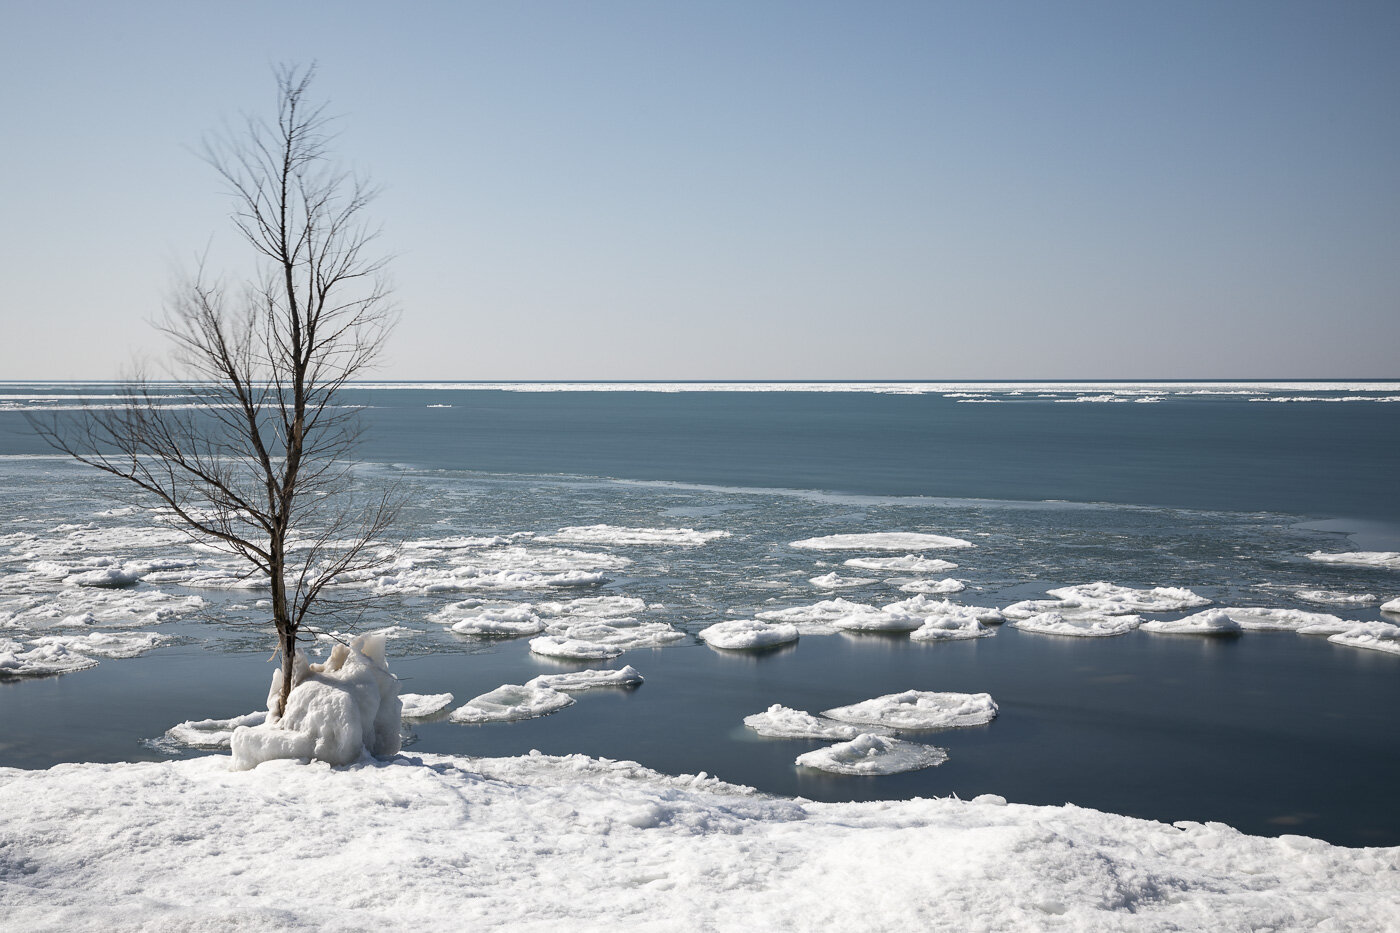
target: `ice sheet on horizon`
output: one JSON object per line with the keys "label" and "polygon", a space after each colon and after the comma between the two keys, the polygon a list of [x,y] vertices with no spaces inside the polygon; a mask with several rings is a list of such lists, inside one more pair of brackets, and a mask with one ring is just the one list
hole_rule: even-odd
{"label": "ice sheet on horizon", "polygon": [[974,694],[909,690],[823,711],[822,716],[852,723],[867,723],[897,730],[916,731],[957,728],[981,725],[991,722],[998,713],[997,705],[988,693]]}
{"label": "ice sheet on horizon", "polygon": [[1331,553],[1316,551],[1307,555],[1310,560],[1327,563],[1361,566],[1400,570],[1400,552],[1353,552]]}
{"label": "ice sheet on horizon", "polygon": [[876,532],[872,533],[857,533],[835,534],[799,540],[789,543],[792,548],[816,550],[885,550],[914,551],[931,549],[972,548],[974,544],[963,539],[933,534],[901,532]]}
{"label": "ice sheet on horizon", "polygon": [[1362,623],[1344,632],[1333,634],[1328,638],[1329,642],[1351,647],[1376,650],[1394,654],[1400,654],[1400,625],[1377,621]]}
{"label": "ice sheet on horizon", "polygon": [[543,687],[507,684],[469,700],[452,712],[449,717],[452,722],[475,724],[516,721],[545,716],[573,705],[576,701],[566,693]]}
{"label": "ice sheet on horizon", "polygon": [[844,565],[857,569],[890,572],[904,571],[914,573],[928,573],[943,572],[958,568],[957,564],[943,559],[927,558],[912,554],[902,556],[882,558],[877,557],[853,558],[844,561]]}
{"label": "ice sheet on horizon", "polygon": [[868,733],[863,733],[848,741],[808,752],[798,756],[795,762],[798,766],[844,775],[869,776],[886,775],[911,771],[940,765],[948,759],[947,751],[941,748]]}
{"label": "ice sheet on horizon", "polygon": [[1041,634],[1080,637],[1105,637],[1122,635],[1140,626],[1141,621],[1138,615],[1081,615],[1069,616],[1054,610],[1034,614],[1024,618],[1018,618],[1011,622],[1012,626],[1025,631]]}
{"label": "ice sheet on horizon", "polygon": [[817,717],[808,712],[787,707],[780,704],[773,704],[763,712],[745,717],[743,722],[746,727],[765,737],[791,739],[851,740],[861,733],[863,729],[855,725]]}
{"label": "ice sheet on horizon", "polygon": [[570,526],[559,529],[555,534],[543,537],[539,540],[557,543],[627,546],[653,545],[676,546],[698,546],[720,538],[730,537],[731,532],[722,530],[698,530],[687,528],[651,528],[615,526],[606,524],[587,526]]}
{"label": "ice sheet on horizon", "polygon": [[700,631],[698,637],[713,648],[728,650],[757,650],[794,642],[799,639],[799,631],[795,625],[787,623],[775,623],[753,620],[732,620],[714,624]]}

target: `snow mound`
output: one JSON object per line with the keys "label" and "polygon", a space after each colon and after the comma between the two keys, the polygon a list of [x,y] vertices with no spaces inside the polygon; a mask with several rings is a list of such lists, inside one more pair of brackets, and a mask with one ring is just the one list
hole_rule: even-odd
{"label": "snow mound", "polygon": [[857,577],[845,578],[834,572],[812,578],[808,581],[815,587],[823,589],[833,589],[850,588],[864,586],[877,582],[875,579]]}
{"label": "snow mound", "polygon": [[926,558],[912,554],[899,557],[875,558],[852,558],[843,562],[847,566],[858,569],[886,572],[936,573],[956,569],[958,564],[942,559]]}
{"label": "snow mound", "polygon": [[773,623],[751,620],[734,620],[714,624],[699,632],[698,637],[713,648],[729,650],[756,650],[794,642],[800,637],[796,625],[784,623]]}
{"label": "snow mound", "polygon": [[976,546],[963,539],[932,534],[897,532],[875,533],[834,534],[791,542],[790,546],[799,549],[826,550],[889,550],[912,551],[931,549],[969,548]]}
{"label": "snow mound", "polygon": [[786,707],[779,704],[773,704],[766,711],[745,717],[743,721],[745,726],[763,736],[774,738],[845,740],[853,739],[863,731],[855,725],[818,718],[807,712]]}
{"label": "snow mound", "polygon": [[941,580],[918,580],[905,583],[899,587],[900,591],[914,594],[935,595],[944,595],[957,593],[966,590],[967,584],[963,581],[952,578],[946,578]]}
{"label": "snow mound", "polygon": [[1373,567],[1387,569],[1400,569],[1400,552],[1356,552],[1328,553],[1317,551],[1307,555],[1310,560],[1328,563]]}
{"label": "snow mound", "polygon": [[266,711],[257,711],[228,719],[210,719],[186,721],[171,727],[158,742],[194,748],[223,749],[230,747],[233,731],[240,727],[262,726],[268,715]]}
{"label": "snow mound", "polygon": [[551,714],[574,704],[575,700],[565,693],[545,687],[507,684],[472,699],[451,713],[449,718],[454,722],[473,724],[515,721],[540,717]]}
{"label": "snow mound", "polygon": [[1213,609],[1196,613],[1177,620],[1153,620],[1142,623],[1141,628],[1145,631],[1166,634],[1222,635],[1239,633],[1243,630],[1239,623],[1234,620],[1226,610]]}
{"label": "snow mound", "polygon": [[943,729],[981,725],[991,722],[998,714],[998,708],[989,693],[972,694],[910,690],[824,711],[823,716],[841,721],[872,724],[900,730],[920,730]]}
{"label": "snow mound", "polygon": [[849,741],[802,754],[796,758],[796,765],[844,775],[885,775],[922,769],[942,764],[949,758],[945,749],[872,734],[864,733]]}
{"label": "snow mound", "polygon": [[714,540],[731,536],[731,532],[720,530],[698,530],[686,528],[647,528],[625,527],[599,524],[590,526],[574,526],[561,528],[556,534],[540,539],[548,542],[613,545],[620,546],[649,545],[692,546],[702,545]]}
{"label": "snow mound", "polygon": [[1011,623],[1016,628],[1035,633],[1079,637],[1101,637],[1122,635],[1140,626],[1142,620],[1136,615],[1103,616],[1081,615],[1067,615],[1057,611],[1046,611],[1016,620]]}
{"label": "snow mound", "polygon": [[399,698],[402,705],[401,718],[406,719],[419,719],[428,717],[436,714],[447,708],[454,701],[454,695],[450,693],[428,695],[422,694],[400,694]]}
{"label": "snow mound", "polygon": [[1356,626],[1348,631],[1331,635],[1328,640],[1334,643],[1351,647],[1362,648],[1400,654],[1400,626],[1384,622],[1367,622]]}
{"label": "snow mound", "polygon": [[[383,636],[361,635],[346,644],[335,644],[326,662],[310,665],[299,655],[285,711],[279,719],[270,715],[263,725],[237,727],[232,734],[232,770],[248,770],[275,759],[314,759],[336,766],[348,765],[369,756],[382,757],[395,755],[400,747],[400,706],[398,681],[388,670]],[[282,670],[275,672],[269,694],[269,711],[273,708],[281,688]]]}
{"label": "snow mound", "polygon": [[594,660],[607,660],[620,656],[624,649],[616,646],[578,639],[549,635],[532,638],[529,644],[530,651],[543,656],[571,660],[589,661]]}
{"label": "snow mound", "polygon": [[1183,610],[1209,605],[1211,601],[1185,588],[1171,587],[1156,587],[1148,589],[1136,589],[1104,582],[1096,582],[1048,590],[1049,595],[1061,600],[1076,602],[1085,607],[1122,614],[1145,612],[1165,612]]}
{"label": "snow mound", "polygon": [[583,690],[591,690],[601,687],[634,687],[646,680],[636,668],[629,664],[615,670],[607,671],[572,671],[566,674],[542,674],[525,682],[526,687],[545,687],[565,693],[576,693]]}

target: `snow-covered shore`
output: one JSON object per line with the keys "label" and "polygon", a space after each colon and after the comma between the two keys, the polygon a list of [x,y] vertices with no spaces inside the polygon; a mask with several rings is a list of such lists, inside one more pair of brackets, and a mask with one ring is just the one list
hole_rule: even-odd
{"label": "snow-covered shore", "polygon": [[227,755],[172,762],[61,765],[46,771],[0,770],[0,927],[17,930],[561,929],[722,930],[1400,930],[1400,848],[1346,849],[1303,837],[1259,838],[1217,824],[1172,826],[1074,807],[1007,806],[998,798],[829,804],[770,797],[707,777],[667,777],[632,763],[534,754],[505,760],[410,755],[342,768],[275,760],[247,772],[231,772]]}

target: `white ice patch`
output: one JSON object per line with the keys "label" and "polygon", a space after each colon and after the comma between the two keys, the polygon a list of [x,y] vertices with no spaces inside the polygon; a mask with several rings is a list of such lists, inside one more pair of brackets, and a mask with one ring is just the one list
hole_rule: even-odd
{"label": "white ice patch", "polygon": [[598,571],[621,570],[634,562],[626,556],[564,548],[530,548],[513,546],[473,552],[460,556],[455,556],[450,560],[454,565],[474,567],[491,571],[505,570],[556,573],[568,571]]}
{"label": "white ice patch", "polygon": [[763,736],[774,738],[799,739],[850,740],[861,734],[862,729],[856,725],[819,718],[805,711],[798,710],[773,703],[765,712],[747,716],[743,721],[745,726]]}
{"label": "white ice patch", "polygon": [[1334,615],[1293,609],[1254,607],[1228,608],[1223,610],[1243,629],[1254,631],[1300,631],[1306,628],[1312,630],[1311,634],[1322,634],[1319,628],[1332,626],[1332,631],[1338,631],[1343,627],[1355,625]]}
{"label": "white ice patch", "polygon": [[796,625],[802,634],[833,634],[837,629],[836,623],[848,617],[880,612],[874,607],[838,598],[831,600],[825,600],[809,606],[799,606],[778,610],[767,610],[756,613],[756,618],[763,621],[784,623]]}
{"label": "white ice patch", "polygon": [[644,600],[634,597],[611,595],[606,596],[582,597],[570,600],[541,602],[534,606],[535,611],[541,615],[556,616],[574,616],[603,618],[631,616],[656,606],[649,606]]}
{"label": "white ice patch", "polygon": [[623,653],[623,648],[585,640],[556,636],[541,636],[533,639],[529,642],[530,651],[543,656],[571,660],[589,661],[594,660],[607,660],[617,657]]}
{"label": "white ice patch", "polygon": [[1348,631],[1331,635],[1328,640],[1344,646],[1376,650],[1400,655],[1400,626],[1384,622],[1368,622],[1356,626]]}
{"label": "white ice patch", "polygon": [[466,592],[484,590],[507,590],[584,587],[597,586],[610,581],[603,574],[580,571],[566,571],[554,573],[543,573],[525,570],[511,570],[491,571],[469,566],[446,568],[420,568],[379,577],[372,582],[372,589],[378,594],[423,594],[443,592]]}
{"label": "white ice patch", "polygon": [[1138,615],[1095,616],[1091,615],[1068,615],[1054,610],[1034,614],[1010,623],[1016,628],[1035,633],[1079,637],[1101,637],[1122,635],[1140,626],[1141,621]]}
{"label": "white ice patch", "polygon": [[210,719],[186,721],[171,727],[157,743],[197,748],[217,749],[230,747],[233,730],[239,727],[250,727],[262,725],[268,716],[267,711],[258,711],[229,719]]}
{"label": "white ice patch", "polygon": [[1237,634],[1243,630],[1240,624],[1232,618],[1225,609],[1212,609],[1203,611],[1175,620],[1153,620],[1142,623],[1141,627],[1143,631],[1165,634],[1215,635]]}
{"label": "white ice patch", "polygon": [[93,632],[81,635],[57,635],[40,637],[33,640],[34,646],[57,646],[81,654],[115,659],[136,657],[158,647],[167,640],[164,636],[151,632],[125,632],[115,633]]}
{"label": "white ice patch", "polygon": [[446,550],[479,549],[507,545],[517,538],[532,536],[531,533],[518,533],[508,536],[455,536],[437,539],[426,539],[404,542],[404,549],[427,550]]}
{"label": "white ice patch", "polygon": [[645,622],[629,617],[616,618],[564,617],[558,620],[551,620],[547,630],[549,635],[567,639],[603,645],[623,651],[646,648],[658,648],[683,639],[685,634],[665,623],[659,622]]}
{"label": "white ice patch", "polygon": [[1371,567],[1387,569],[1400,569],[1400,552],[1356,552],[1328,553],[1317,551],[1307,555],[1309,559],[1320,562]]}
{"label": "white ice patch", "polygon": [[1323,605],[1366,605],[1374,602],[1378,599],[1374,594],[1366,593],[1356,594],[1333,590],[1308,588],[1295,590],[1295,595],[1304,601]]}
{"label": "white ice patch", "polygon": [[0,602],[0,627],[31,630],[58,627],[92,626],[117,627],[160,624],[183,618],[204,607],[206,601],[196,596],[175,596],[156,590],[134,591],[81,588],[70,588],[55,594],[36,594],[8,598]]}
{"label": "white ice patch", "polygon": [[932,534],[899,532],[835,534],[791,542],[791,547],[801,549],[824,550],[882,550],[915,551],[931,549],[970,548],[975,546],[971,542],[957,538]]}
{"label": "white ice patch", "polygon": [[455,722],[475,724],[516,721],[540,717],[551,714],[574,704],[575,700],[565,693],[544,687],[507,684],[472,699],[452,712],[449,718]]}
{"label": "white ice patch", "polygon": [[[383,637],[358,635],[349,645],[336,644],[325,663],[307,665],[300,657],[284,714],[259,726],[235,728],[232,738],[232,770],[247,770],[275,759],[314,759],[336,766],[350,765],[369,756],[384,757],[395,755],[400,747],[401,710],[398,681],[388,670]],[[269,693],[270,710],[281,688],[282,672],[279,667]]]}
{"label": "white ice patch", "polygon": [[600,524],[589,526],[572,526],[562,528],[557,532],[540,540],[558,543],[589,544],[623,546],[650,545],[677,546],[693,546],[702,545],[714,540],[730,536],[731,532],[720,530],[698,530],[687,528],[645,528],[625,527]]}
{"label": "white ice patch", "polygon": [[997,705],[988,693],[972,694],[910,690],[824,711],[822,716],[847,722],[872,724],[898,730],[921,730],[946,729],[981,725],[991,722],[998,713]]}
{"label": "white ice patch", "polygon": [[883,572],[893,572],[930,573],[943,572],[957,568],[958,564],[942,559],[927,558],[912,554],[899,557],[877,558],[853,558],[843,561],[845,565],[853,568]]}
{"label": "white ice patch", "polygon": [[53,644],[34,646],[10,639],[0,639],[0,675],[15,677],[35,677],[69,673],[97,666],[98,662],[88,656],[74,652],[60,644]]}
{"label": "white ice patch", "polygon": [[733,620],[714,624],[699,632],[698,637],[712,647],[727,650],[756,650],[798,641],[799,631],[795,625],[751,620]]}
{"label": "white ice patch", "polygon": [[406,719],[422,719],[439,713],[448,707],[454,700],[454,695],[449,693],[427,695],[423,694],[399,694],[402,707],[401,718]]}
{"label": "white ice patch", "polygon": [[545,627],[544,623],[528,604],[474,599],[469,599],[448,606],[428,616],[429,621],[447,624],[457,634],[490,637],[515,637],[539,634]]}
{"label": "white ice patch", "polygon": [[540,675],[527,682],[526,687],[545,688],[566,693],[570,693],[608,687],[627,687],[640,685],[645,679],[633,666],[627,665],[622,668],[613,670],[587,670],[555,674]]}
{"label": "white ice patch", "polygon": [[844,578],[834,571],[827,574],[811,578],[809,582],[814,586],[820,589],[834,589],[851,588],[865,586],[877,582],[874,578]]}
{"label": "white ice patch", "polygon": [[966,590],[967,584],[963,581],[952,578],[946,578],[941,580],[918,580],[905,583],[899,587],[900,591],[914,594],[937,595],[943,595],[957,593]]}
{"label": "white ice patch", "polygon": [[1164,612],[1184,610],[1209,605],[1211,601],[1185,588],[1169,587],[1156,587],[1148,589],[1136,589],[1103,582],[1097,582],[1048,590],[1049,595],[1061,600],[1076,602],[1083,606],[1117,614],[1144,612]]}
{"label": "white ice patch", "polygon": [[916,641],[929,641],[958,640],[990,636],[996,634],[993,630],[986,627],[979,621],[978,616],[983,611],[975,607],[953,607],[963,612],[951,612],[927,616],[923,625],[910,633],[910,639]]}
{"label": "white ice patch", "polygon": [[1383,603],[1380,607],[1380,611],[1395,614],[1400,614],[1400,598],[1396,598]]}
{"label": "white ice patch", "polygon": [[797,757],[795,764],[799,766],[845,775],[872,776],[900,773],[936,766],[945,762],[949,758],[945,749],[868,733],[864,733],[849,741],[808,752]]}

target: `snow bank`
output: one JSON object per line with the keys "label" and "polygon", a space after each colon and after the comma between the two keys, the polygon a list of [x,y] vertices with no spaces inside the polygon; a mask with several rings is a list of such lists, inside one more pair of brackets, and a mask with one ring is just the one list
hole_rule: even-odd
{"label": "snow bank", "polygon": [[1320,562],[1373,567],[1388,569],[1400,569],[1400,552],[1356,552],[1328,553],[1317,551],[1307,555],[1309,559]]}
{"label": "snow bank", "polygon": [[783,623],[773,623],[751,620],[733,620],[714,624],[700,631],[697,636],[713,648],[732,650],[756,650],[798,641],[799,633],[795,625]]}
{"label": "snow bank", "polygon": [[1140,626],[1141,620],[1137,615],[1108,616],[1078,615],[1067,615],[1057,611],[1046,611],[1016,620],[1011,623],[1016,628],[1035,633],[1079,637],[1101,637],[1122,635]]}
{"label": "snow bank", "polygon": [[[233,770],[247,770],[274,759],[314,759],[334,765],[348,765],[368,756],[391,756],[399,751],[401,704],[397,679],[388,670],[383,636],[361,635],[347,644],[336,644],[326,662],[308,665],[300,655],[283,716],[269,719],[261,725],[237,727],[232,734]],[[273,708],[281,688],[282,672],[278,668],[269,693],[269,711]]]}
{"label": "snow bank", "polygon": [[861,734],[862,729],[854,725],[820,718],[805,711],[798,710],[774,703],[766,711],[745,717],[743,721],[745,726],[763,736],[774,738],[840,740],[850,740]]}
{"label": "snow bank", "polygon": [[[427,755],[337,769],[281,763],[230,773],[222,756],[189,761],[67,765],[44,771],[0,769],[5,925],[16,930],[117,933],[138,930],[278,929],[665,930],[1343,930],[1370,933],[1400,929],[1400,849],[1344,849],[1297,836],[1253,838],[1221,824],[1164,824],[1078,808],[1010,805],[995,797],[826,804],[765,796],[706,777],[665,777],[640,766],[573,756],[470,759]],[[275,853],[294,853],[295,871]]]}
{"label": "snow bank", "polygon": [[1141,624],[1141,630],[1166,634],[1223,635],[1241,633],[1242,627],[1224,609],[1205,610],[1177,620],[1154,620]]}
{"label": "snow bank", "polygon": [[835,534],[791,542],[790,546],[799,549],[828,550],[890,550],[911,551],[946,548],[970,548],[976,546],[963,539],[932,534],[897,532],[874,533]]}
{"label": "snow bank", "polygon": [[940,765],[949,758],[945,749],[867,733],[859,735],[852,740],[802,754],[795,759],[798,766],[812,768],[840,774],[872,776],[905,772]]}
{"label": "snow bank", "polygon": [[933,573],[956,569],[958,564],[942,559],[926,558],[912,554],[899,557],[877,558],[852,558],[843,562],[847,566],[858,569],[888,572],[901,571],[919,573]]}
{"label": "snow bank", "polygon": [[1400,655],[1400,626],[1384,622],[1368,622],[1356,626],[1344,632],[1333,634],[1327,639],[1331,642],[1345,646],[1377,650]]}
{"label": "snow bank", "polygon": [[541,687],[568,693],[604,687],[622,687],[637,686],[644,682],[644,678],[633,666],[627,665],[620,669],[612,670],[587,670],[555,674],[540,675],[527,682],[526,687]]}
{"label": "snow bank", "polygon": [[920,730],[943,729],[981,725],[991,722],[998,714],[998,707],[988,693],[972,694],[910,690],[824,711],[821,715],[837,720],[878,725],[897,730]]}
{"label": "snow bank", "polygon": [[713,540],[730,536],[731,532],[720,530],[698,530],[686,528],[636,528],[600,524],[589,526],[574,526],[561,528],[558,532],[541,540],[559,543],[574,543],[624,546],[645,545],[689,546],[703,545]]}
{"label": "snow bank", "polygon": [[575,700],[565,693],[541,686],[507,684],[472,699],[451,713],[449,718],[455,722],[474,724],[515,721],[539,717],[551,714],[574,704]]}

